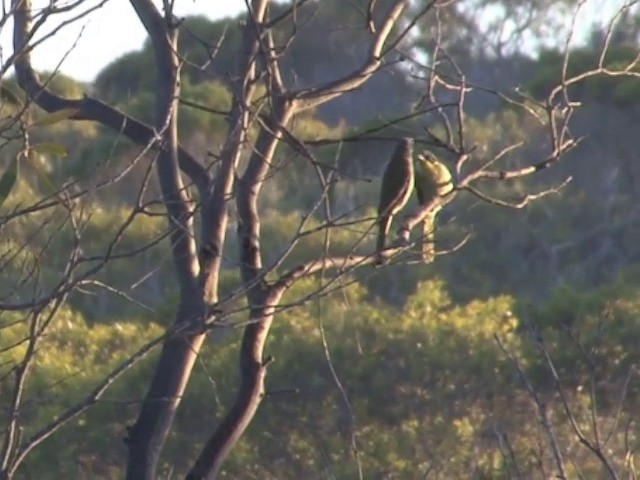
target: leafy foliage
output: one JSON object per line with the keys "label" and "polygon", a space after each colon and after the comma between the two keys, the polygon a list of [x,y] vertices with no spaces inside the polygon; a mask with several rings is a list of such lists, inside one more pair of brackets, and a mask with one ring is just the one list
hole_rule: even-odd
{"label": "leafy foliage", "polygon": [[[553,390],[540,357],[527,338],[518,310],[528,309],[527,317],[537,324],[570,394],[570,401],[581,421],[587,422],[589,399],[582,394],[591,380],[591,362],[597,366],[598,414],[603,423],[617,413],[616,395],[632,364],[638,361],[629,331],[637,315],[636,286],[621,278],[616,286],[584,294],[560,288],[547,306],[533,310],[505,296],[459,305],[452,303],[442,281],[424,281],[401,310],[368,300],[369,293],[356,283],[327,300],[280,314],[268,348],[274,355],[266,404],[225,468],[224,478],[275,478],[332,474],[339,477],[355,475],[357,468],[350,446],[354,433],[364,474],[416,478],[428,470],[448,478],[506,475],[514,468],[499,447],[497,431],[508,437],[522,473],[536,475],[535,445],[542,435],[525,389],[509,360],[498,349],[493,338],[496,334],[526,369],[526,373],[543,395]],[[65,310],[57,314],[53,330],[42,342],[28,394],[39,400],[23,413],[33,427],[53,419],[64,405],[71,405],[132,349],[161,332],[159,327],[126,319],[90,326],[75,312]],[[106,400],[59,434],[56,441],[47,442],[29,464],[28,471],[34,476],[46,471],[51,454],[60,459],[60,470],[75,478],[110,478],[122,457],[119,440],[124,434],[129,409],[126,402],[141,394],[140,382],[148,369],[144,365],[122,378]],[[204,351],[177,420],[177,427],[167,447],[166,471],[181,472],[196,453],[189,437],[207,435],[201,428],[216,421],[231,401],[235,383],[236,335],[230,332]],[[4,315],[2,346],[17,343],[23,336],[28,320]],[[354,418],[349,412],[331,374],[321,336],[325,335],[332,361],[348,395]],[[317,287],[312,280],[292,290],[286,303],[295,303]],[[596,461],[587,455],[575,455],[581,469],[594,475],[601,473]],[[623,407],[623,415],[632,415],[638,408],[635,385]],[[19,360],[24,346],[3,352],[2,365]],[[564,443],[571,444],[571,432],[559,413],[557,427]],[[61,455],[58,442],[72,444],[81,435],[83,443]],[[623,431],[616,429],[612,449],[620,451]],[[571,336],[562,333],[571,313]],[[551,458],[543,459],[551,469]]]}
{"label": "leafy foliage", "polygon": [[[622,470],[628,445],[636,449],[639,441],[632,427],[640,409],[636,378],[639,299],[637,201],[638,171],[629,160],[638,148],[635,130],[623,153],[598,138],[573,154],[566,164],[538,176],[540,184],[557,183],[578,170],[572,185],[517,212],[496,208],[465,192],[440,214],[440,248],[452,248],[470,232],[471,240],[453,255],[441,255],[433,265],[392,265],[381,271],[364,270],[335,284],[346,288],[310,303],[307,298],[321,286],[318,279],[299,283],[289,292],[268,345],[276,360],[270,368],[268,399],[226,466],[223,478],[356,478],[359,469],[354,453],[354,439],[365,478],[422,478],[428,473],[444,478],[528,478],[554,470],[546,436],[522,376],[529,381],[546,404],[564,450],[574,463],[570,475],[601,479],[603,466],[577,441],[541,347],[548,351],[578,425],[592,436],[593,411],[600,429],[610,428],[611,459]],[[144,210],[131,211],[153,158],[133,159],[139,151],[117,136],[90,125],[65,122],[72,112],[51,116],[32,108],[32,155],[17,177],[16,151],[2,150],[0,249],[0,298],[36,289],[43,292],[57,281],[77,239],[85,265],[80,274],[101,263],[107,250],[112,257],[91,277],[96,283],[70,295],[40,342],[26,393],[32,400],[20,413],[29,436],[87,394],[116,364],[159,333],[175,311],[176,287],[167,272],[169,265],[164,212],[156,207],[157,185],[151,177]],[[327,145],[314,147],[317,165],[283,145],[278,152],[276,174],[268,179],[263,210],[264,264],[271,266],[294,239],[296,244],[281,271],[326,251],[341,255],[370,251],[379,174],[388,156],[386,138],[424,127],[418,120],[383,128],[390,114],[407,107],[403,91],[411,87],[402,68],[391,70],[388,76],[351,102],[296,117],[292,132],[306,141],[325,140]],[[180,134],[186,145],[215,158],[227,133],[224,115],[233,99],[223,77],[234,73],[233,47],[240,41],[236,20],[209,21],[197,16],[184,21],[182,54],[186,60],[180,107]],[[150,372],[145,362],[120,379],[108,397],[37,450],[22,472],[33,478],[47,477],[54,456],[61,476],[69,478],[114,478],[120,474],[125,433]],[[203,440],[232,401],[237,382],[237,330],[219,326],[200,357],[166,451],[165,476],[182,474],[196,455],[193,439]],[[283,59],[290,83],[305,87],[349,70],[360,53],[362,31],[346,28],[364,20],[358,7],[338,8],[335,2],[313,2],[316,10]],[[466,168],[477,167],[512,143],[526,142],[529,146],[504,155],[502,167],[544,159],[550,146],[540,121],[505,104],[493,104],[491,111],[465,119],[468,144],[475,146]],[[141,51],[125,55],[104,70],[92,86],[98,95],[144,121],[152,121],[151,48],[146,44]],[[609,121],[621,114],[620,131],[634,110],[638,84],[628,79],[595,77],[569,90],[575,100],[602,104]],[[7,404],[12,369],[23,357],[28,329],[36,319],[2,311],[0,317],[0,397]],[[537,99],[546,96],[561,74],[562,54],[548,50],[535,59],[509,58],[536,71],[527,88]],[[329,193],[330,210],[346,222],[365,218],[362,222],[326,232],[318,230],[326,205],[318,206],[318,171],[340,175]],[[75,226],[59,198],[38,172],[45,172],[53,187],[73,180],[92,194],[75,201],[80,210]],[[538,182],[487,182],[478,188],[483,194],[516,198],[537,188]],[[573,51],[567,70],[575,74],[597,64],[597,52],[587,47]],[[88,88],[58,74],[50,79],[52,90],[76,98]],[[23,100],[7,79],[2,113],[15,113]],[[34,211],[14,218],[10,215],[46,196],[57,204],[50,212]],[[615,46],[604,63],[611,68],[631,60],[629,47]],[[340,143],[340,137],[375,128],[374,140]],[[223,271],[223,294],[239,285],[236,271]],[[124,170],[128,173],[104,194],[96,185]],[[602,112],[592,112],[577,120],[601,124]],[[323,24],[337,21],[342,26],[325,39]],[[496,343],[496,337],[520,364],[520,373]],[[224,46],[214,57],[211,47],[224,35]],[[329,363],[335,368],[350,404],[338,387]],[[443,137],[443,127],[433,124],[430,132]],[[277,39],[283,42],[291,32],[284,27]],[[235,263],[235,251],[229,250],[226,263]],[[594,134],[607,136],[605,126]]]}

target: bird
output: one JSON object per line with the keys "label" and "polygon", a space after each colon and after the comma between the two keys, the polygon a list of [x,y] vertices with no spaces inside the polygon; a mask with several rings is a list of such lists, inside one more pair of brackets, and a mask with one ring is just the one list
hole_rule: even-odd
{"label": "bird", "polygon": [[[415,188],[419,203],[422,206],[428,205],[440,196],[445,196],[453,190],[452,175],[446,165],[439,161],[435,155],[428,150],[425,150],[417,155],[415,163]],[[423,236],[422,257],[423,263],[429,263],[433,261],[435,257],[435,228],[436,216],[442,207],[438,204],[435,208],[428,212],[423,221]]]}
{"label": "bird", "polygon": [[[407,203],[412,193],[414,186],[413,138],[404,137],[399,141],[384,172],[381,184],[378,211],[378,224],[379,228],[375,250],[379,253],[385,248],[386,240],[393,218]],[[383,260],[379,257],[378,264]]]}

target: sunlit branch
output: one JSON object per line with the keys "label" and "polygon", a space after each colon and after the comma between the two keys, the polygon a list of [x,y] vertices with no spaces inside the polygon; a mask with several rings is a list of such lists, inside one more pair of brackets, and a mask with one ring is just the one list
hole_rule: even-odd
{"label": "sunlit branch", "polygon": [[[15,10],[14,17],[14,50],[22,52],[15,62],[16,74],[19,84],[36,104],[47,112],[54,112],[62,110],[77,111],[68,118],[75,120],[89,120],[98,122],[125,136],[134,142],[143,145],[148,144],[158,137],[158,133],[148,125],[98,100],[85,95],[82,99],[68,99],[55,94],[45,87],[32,67],[29,52],[30,47],[26,47],[30,33],[30,22],[31,0],[11,0]],[[179,154],[180,167],[189,177],[198,188],[202,196],[206,193],[210,178],[209,174],[203,166],[183,148],[179,147]],[[161,143],[156,142],[156,148],[164,148]]]}

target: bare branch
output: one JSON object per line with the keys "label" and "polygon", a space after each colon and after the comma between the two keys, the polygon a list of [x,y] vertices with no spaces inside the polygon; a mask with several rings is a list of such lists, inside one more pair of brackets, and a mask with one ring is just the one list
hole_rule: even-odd
{"label": "bare branch", "polygon": [[256,88],[257,70],[257,61],[260,50],[259,32],[255,30],[256,26],[262,24],[265,18],[268,0],[254,0],[248,10],[254,19],[245,25],[239,59],[239,72],[242,72],[242,78],[233,84],[233,105],[228,119],[229,133],[221,154],[221,162],[212,191],[203,206],[203,222],[199,255],[201,267],[200,281],[203,286],[206,301],[211,305],[217,302],[218,277],[221,266],[222,252],[226,236],[228,217],[228,203],[231,199],[236,177],[236,171],[247,136],[251,120],[250,102]]}
{"label": "bare branch", "polygon": [[[581,444],[591,451],[599,460],[609,474],[611,479],[618,479],[618,476],[614,469],[602,450],[601,445],[597,440],[597,434],[595,443],[589,440],[584,433],[579,425],[571,408],[565,391],[554,364],[541,336],[538,334],[534,334],[535,343],[539,351],[543,357],[554,382],[557,391],[560,397],[564,411],[568,418],[572,428],[579,440]],[[591,408],[595,408],[594,404]]]}
{"label": "bare branch", "polygon": [[89,408],[101,399],[104,394],[113,383],[122,375],[144,358],[162,341],[164,337],[160,337],[152,340],[139,349],[137,352],[127,358],[107,375],[84,399],[60,415],[52,422],[41,429],[24,442],[17,451],[13,466],[9,473],[13,474],[20,465],[24,461],[31,451],[65,425],[83,413]]}
{"label": "bare branch", "polygon": [[[148,125],[98,100],[85,95],[82,99],[67,99],[53,93],[44,86],[31,66],[29,47],[24,47],[30,35],[30,22],[31,0],[12,0],[12,4],[15,10],[14,19],[14,48],[25,50],[15,61],[16,75],[20,85],[34,102],[45,111],[52,112],[63,110],[77,110],[69,119],[73,120],[88,120],[95,121],[116,131],[121,133],[134,142],[143,145],[148,144],[157,139],[158,133]],[[201,194],[205,193],[210,180],[209,174],[203,166],[183,148],[179,147],[180,168],[185,172],[198,188]],[[163,148],[162,144],[155,142],[156,148]]]}
{"label": "bare branch", "polygon": [[393,28],[408,5],[408,0],[395,0],[386,15],[383,23],[380,27],[370,46],[368,55],[363,66],[345,77],[317,87],[290,93],[290,97],[294,100],[296,111],[300,111],[310,109],[357,88],[367,81],[382,65],[383,53],[383,48]]}
{"label": "bare branch", "polygon": [[269,19],[264,25],[264,30],[271,30],[275,26],[280,23],[287,18],[291,16],[295,19],[297,11],[310,0],[296,0],[291,6],[284,10],[281,14],[276,17]]}
{"label": "bare branch", "polygon": [[567,479],[566,468],[556,433],[552,423],[549,418],[547,407],[545,403],[540,397],[524,371],[516,357],[509,351],[496,334],[494,338],[499,348],[512,363],[517,371],[519,376],[524,384],[535,406],[540,421],[548,437],[558,471],[557,478],[563,479]]}
{"label": "bare branch", "polygon": [[572,178],[570,176],[560,184],[554,187],[546,189],[538,193],[533,194],[531,193],[524,194],[520,199],[507,201],[492,197],[470,186],[465,187],[465,190],[468,191],[485,202],[492,204],[510,208],[519,209],[523,208],[530,204],[531,202],[552,194],[558,194],[563,188],[569,184]]}

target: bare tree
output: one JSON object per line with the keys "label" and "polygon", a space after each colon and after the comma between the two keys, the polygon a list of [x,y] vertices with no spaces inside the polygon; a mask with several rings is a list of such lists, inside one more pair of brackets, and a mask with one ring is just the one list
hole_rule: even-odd
{"label": "bare tree", "polygon": [[[249,425],[265,395],[265,378],[271,358],[263,353],[274,316],[293,305],[282,305],[282,296],[300,279],[324,273],[313,295],[299,299],[298,305],[340,287],[338,280],[358,268],[376,263],[376,254],[361,250],[362,238],[347,256],[331,256],[327,248],[314,259],[283,272],[281,266],[295,244],[305,235],[305,219],[292,235],[290,247],[271,265],[263,265],[260,206],[262,189],[274,168],[278,145],[285,142],[294,154],[315,166],[322,192],[307,220],[325,205],[329,189],[338,179],[316,160],[311,143],[297,139],[290,129],[295,116],[358,88],[381,71],[396,63],[399,51],[418,69],[424,90],[421,102],[426,110],[436,112],[445,128],[444,138],[425,127],[424,141],[449,150],[456,157],[457,191],[468,191],[485,201],[504,206],[521,207],[539,197],[556,191],[561,185],[515,200],[495,198],[476,186],[487,180],[505,181],[529,176],[552,165],[579,142],[569,132],[570,113],[577,107],[569,98],[568,86],[594,74],[631,75],[635,64],[612,73],[601,63],[595,71],[568,79],[565,66],[563,81],[543,105],[523,95],[492,92],[537,119],[550,137],[548,156],[535,164],[506,168],[499,163],[522,145],[505,145],[501,153],[469,169],[467,162],[475,147],[466,140],[465,98],[469,91],[481,88],[468,83],[461,69],[437,46],[427,66],[403,50],[405,40],[426,15],[436,15],[450,3],[433,0],[409,14],[409,0],[369,1],[363,10],[362,28],[370,30],[368,53],[350,73],[318,86],[296,89],[285,84],[279,63],[288,43],[275,43],[274,29],[287,20],[297,26],[298,11],[314,3],[307,0],[295,1],[279,15],[271,17],[268,0],[247,1],[236,77],[228,79],[234,102],[226,116],[229,131],[214,168],[207,158],[195,158],[181,145],[178,135],[181,68],[185,61],[177,54],[181,22],[173,13],[173,2],[164,1],[162,11],[150,0],[130,0],[131,6],[149,35],[155,59],[155,113],[151,126],[88,95],[72,100],[53,93],[32,67],[30,57],[35,33],[47,19],[46,14],[35,17],[31,0],[13,0],[11,5],[14,22],[14,54],[12,58],[18,82],[30,101],[51,114],[63,112],[65,119],[98,122],[154,153],[153,162],[166,211],[167,231],[179,297],[173,320],[163,336],[141,347],[98,385],[86,398],[30,439],[21,439],[18,430],[21,376],[27,371],[40,331],[55,316],[55,307],[111,258],[109,254],[78,278],[73,274],[81,254],[73,248],[63,279],[47,294],[23,304],[0,303],[3,310],[23,308],[40,316],[50,304],[44,319],[33,320],[29,354],[17,372],[11,420],[5,432],[2,474],[9,479],[33,448],[64,424],[96,402],[114,379],[159,344],[162,348],[135,424],[130,427],[126,440],[128,450],[127,479],[156,479],[158,461],[206,335],[227,322],[227,310],[242,296],[248,305],[239,355],[240,383],[235,401],[218,426],[213,427],[187,477],[191,480],[216,477],[225,458]],[[430,212],[453,200],[455,193],[420,207],[406,216],[399,231],[400,241],[382,253],[386,260],[406,261],[411,244],[408,236]],[[222,298],[219,287],[223,256],[229,244],[236,244],[242,287]],[[324,223],[315,230],[328,232],[351,222],[325,214]],[[233,240],[227,238],[231,207],[237,210],[237,233]],[[448,106],[437,98],[441,90],[455,93],[457,100]],[[70,223],[76,218],[71,200],[78,197],[64,193]],[[447,62],[456,75],[440,73],[440,62]],[[143,186],[134,215],[144,211]],[[59,204],[56,199],[32,207],[41,210]],[[79,9],[82,1],[51,9]],[[357,219],[371,228],[371,219]],[[366,132],[358,137],[365,138],[376,132]],[[240,161],[247,155],[246,166]]]}

